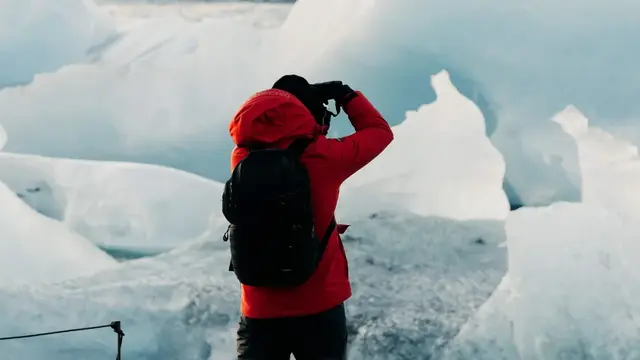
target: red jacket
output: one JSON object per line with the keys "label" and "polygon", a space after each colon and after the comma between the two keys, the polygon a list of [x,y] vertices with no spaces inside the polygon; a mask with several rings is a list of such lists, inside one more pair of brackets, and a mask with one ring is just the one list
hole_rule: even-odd
{"label": "red jacket", "polygon": [[[229,130],[234,143],[261,142],[270,144],[274,147],[286,148],[297,137],[317,139],[309,145],[300,159],[309,173],[317,237],[322,238],[334,214],[338,198],[340,185],[349,177],[381,153],[393,141],[393,134],[388,124],[360,91],[344,108],[356,132],[342,139],[330,139],[322,135],[324,129],[316,123],[312,115],[297,98],[284,90],[270,89],[255,94],[243,104],[229,125]],[[286,290],[255,287],[242,285],[241,313],[250,318],[268,318],[310,315],[329,309],[347,300],[351,295],[347,260],[338,232],[333,232],[321,261],[314,275],[304,284],[294,289]],[[246,150],[235,146],[231,155],[231,170],[248,154]]]}

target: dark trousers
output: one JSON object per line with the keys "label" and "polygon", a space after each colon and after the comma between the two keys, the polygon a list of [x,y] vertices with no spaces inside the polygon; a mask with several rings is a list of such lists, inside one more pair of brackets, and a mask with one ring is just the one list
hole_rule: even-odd
{"label": "dark trousers", "polygon": [[237,360],[289,360],[292,353],[296,360],[346,360],[347,338],[346,318],[344,304],[343,304],[321,313],[309,316],[271,319],[254,319],[241,317],[237,334]]}

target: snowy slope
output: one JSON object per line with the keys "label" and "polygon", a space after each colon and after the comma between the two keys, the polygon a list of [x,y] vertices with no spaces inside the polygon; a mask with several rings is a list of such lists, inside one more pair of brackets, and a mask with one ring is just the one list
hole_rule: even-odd
{"label": "snowy slope", "polygon": [[97,244],[113,247],[152,251],[171,249],[183,242],[199,236],[212,225],[221,233],[227,226],[221,222],[220,203],[223,185],[185,172],[157,166],[126,163],[106,163],[78,160],[56,159],[4,153],[0,153],[0,181],[4,182],[28,204],[42,214],[61,221],[70,228]]}

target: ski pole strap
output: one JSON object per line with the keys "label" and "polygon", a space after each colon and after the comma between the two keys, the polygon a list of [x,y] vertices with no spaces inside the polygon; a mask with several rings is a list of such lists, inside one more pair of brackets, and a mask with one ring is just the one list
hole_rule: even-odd
{"label": "ski pole strap", "polygon": [[7,340],[21,339],[28,338],[45,336],[64,333],[84,331],[104,328],[111,327],[117,335],[117,353],[116,360],[121,360],[121,348],[123,340],[124,335],[125,335],[121,328],[121,321],[114,321],[107,325],[94,326],[90,327],[76,328],[62,330],[49,332],[37,333],[32,334],[15,336],[5,337],[1,337],[0,341]]}

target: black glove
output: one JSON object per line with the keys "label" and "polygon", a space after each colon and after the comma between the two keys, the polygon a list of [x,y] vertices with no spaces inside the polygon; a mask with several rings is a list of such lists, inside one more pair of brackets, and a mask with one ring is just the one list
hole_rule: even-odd
{"label": "black glove", "polygon": [[335,100],[337,106],[343,106],[357,95],[352,88],[347,85],[342,83],[342,81],[330,81],[328,82],[316,83],[311,85],[312,90],[315,92],[317,97],[325,104],[327,104],[329,100]]}

